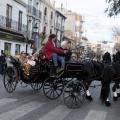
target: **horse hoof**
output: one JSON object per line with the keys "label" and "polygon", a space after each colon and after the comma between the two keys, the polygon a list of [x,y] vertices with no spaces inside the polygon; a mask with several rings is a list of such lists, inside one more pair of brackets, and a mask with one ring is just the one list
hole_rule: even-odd
{"label": "horse hoof", "polygon": [[90,101],[94,100],[93,99],[90,94],[90,96],[87,96],[86,94],[86,98]]}
{"label": "horse hoof", "polygon": [[111,106],[111,103],[108,101],[105,102],[105,103],[107,107]]}
{"label": "horse hoof", "polygon": [[120,97],[120,93],[117,93],[117,96]]}
{"label": "horse hoof", "polygon": [[119,98],[114,96],[113,99],[113,100],[117,101],[118,99]]}

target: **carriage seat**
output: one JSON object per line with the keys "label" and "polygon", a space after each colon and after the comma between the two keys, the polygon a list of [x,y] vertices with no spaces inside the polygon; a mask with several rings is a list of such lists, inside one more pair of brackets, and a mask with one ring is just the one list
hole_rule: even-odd
{"label": "carriage seat", "polygon": [[17,66],[18,67],[22,66],[21,65],[20,61],[18,61],[20,60],[12,56],[9,56],[10,60],[10,64],[11,63]]}

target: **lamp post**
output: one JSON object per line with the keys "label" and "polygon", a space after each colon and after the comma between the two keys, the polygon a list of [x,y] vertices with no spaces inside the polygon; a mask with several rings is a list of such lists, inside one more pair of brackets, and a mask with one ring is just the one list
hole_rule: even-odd
{"label": "lamp post", "polygon": [[33,51],[36,51],[37,50],[39,46],[38,39],[38,35],[37,28],[38,30],[37,24],[37,22],[33,28],[32,37],[33,42],[34,40],[34,46]]}

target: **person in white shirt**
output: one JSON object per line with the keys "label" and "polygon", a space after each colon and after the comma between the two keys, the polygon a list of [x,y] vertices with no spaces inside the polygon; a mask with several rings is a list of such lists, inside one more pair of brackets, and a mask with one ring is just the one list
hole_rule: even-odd
{"label": "person in white shirt", "polygon": [[32,54],[32,60],[37,61],[38,60],[37,55],[36,51],[35,53],[34,51]]}
{"label": "person in white shirt", "polygon": [[28,62],[26,62],[32,66],[35,66],[36,62],[32,59],[32,56],[29,56],[28,58]]}

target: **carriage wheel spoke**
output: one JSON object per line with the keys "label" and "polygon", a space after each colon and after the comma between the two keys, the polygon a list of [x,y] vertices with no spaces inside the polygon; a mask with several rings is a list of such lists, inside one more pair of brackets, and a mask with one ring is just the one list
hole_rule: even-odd
{"label": "carriage wheel spoke", "polygon": [[53,89],[51,89],[47,91],[46,94],[47,94]]}
{"label": "carriage wheel spoke", "polygon": [[72,97],[70,97],[69,101],[65,104],[67,104],[71,101]]}
{"label": "carriage wheel spoke", "polygon": [[82,104],[82,102],[79,98],[79,97],[76,98],[79,100]]}
{"label": "carriage wheel spoke", "polygon": [[50,97],[53,91],[51,89],[51,92],[49,96]]}
{"label": "carriage wheel spoke", "polygon": [[74,100],[74,96],[72,100],[71,106],[71,108]]}
{"label": "carriage wheel spoke", "polygon": [[12,91],[13,88],[12,83],[10,83],[11,89]]}
{"label": "carriage wheel spoke", "polygon": [[55,99],[55,94],[53,90],[53,96]]}
{"label": "carriage wheel spoke", "polygon": [[9,82],[8,85],[6,86],[7,92],[9,88]]}
{"label": "carriage wheel spoke", "polygon": [[59,95],[57,91],[58,90],[54,91],[58,94],[56,95]]}

